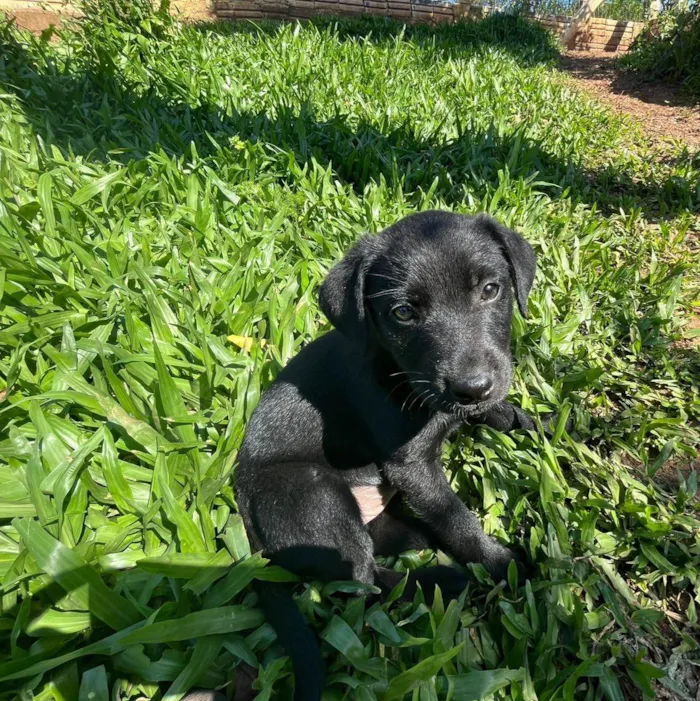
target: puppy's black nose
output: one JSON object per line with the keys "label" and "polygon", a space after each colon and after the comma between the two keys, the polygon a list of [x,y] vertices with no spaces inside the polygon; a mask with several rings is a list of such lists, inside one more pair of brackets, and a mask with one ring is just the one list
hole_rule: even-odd
{"label": "puppy's black nose", "polygon": [[488,398],[491,392],[493,385],[492,379],[485,375],[474,375],[449,382],[449,388],[456,401],[463,404],[482,401]]}

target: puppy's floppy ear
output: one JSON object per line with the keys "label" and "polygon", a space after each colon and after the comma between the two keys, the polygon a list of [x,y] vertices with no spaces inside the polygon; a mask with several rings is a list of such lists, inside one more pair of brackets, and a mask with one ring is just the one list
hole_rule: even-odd
{"label": "puppy's floppy ear", "polygon": [[527,301],[534,279],[536,271],[536,257],[530,244],[522,237],[514,231],[506,227],[492,217],[485,215],[479,215],[478,219],[480,224],[484,225],[503,250],[509,263],[511,275],[519,309],[523,317],[527,316]]}
{"label": "puppy's floppy ear", "polygon": [[365,277],[377,254],[377,238],[368,236],[359,240],[347,253],[342,260],[333,267],[321,286],[319,297],[320,308],[333,325],[346,336],[354,340],[364,347],[367,340],[367,324],[364,300]]}

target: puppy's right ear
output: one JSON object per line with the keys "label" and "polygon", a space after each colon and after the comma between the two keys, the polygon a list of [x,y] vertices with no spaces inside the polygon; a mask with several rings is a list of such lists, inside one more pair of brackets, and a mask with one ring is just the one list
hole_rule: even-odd
{"label": "puppy's right ear", "polygon": [[321,286],[319,297],[320,308],[335,327],[346,336],[364,347],[367,341],[368,332],[365,306],[364,301],[365,277],[376,257],[377,251],[376,237],[367,236],[359,240],[348,252],[341,261],[333,267]]}

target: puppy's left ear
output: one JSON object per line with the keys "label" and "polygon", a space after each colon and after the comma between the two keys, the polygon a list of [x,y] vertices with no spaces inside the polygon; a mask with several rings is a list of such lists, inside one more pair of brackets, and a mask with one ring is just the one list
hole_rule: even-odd
{"label": "puppy's left ear", "polygon": [[481,223],[486,226],[492,236],[502,248],[509,263],[511,275],[519,309],[523,317],[527,317],[527,302],[530,290],[533,284],[536,271],[536,257],[530,244],[522,237],[514,231],[506,227],[492,217],[485,215],[480,215]]}
{"label": "puppy's left ear", "polygon": [[338,330],[364,348],[368,337],[367,320],[364,300],[365,278],[376,256],[377,250],[377,237],[366,236],[358,241],[347,253],[342,260],[333,267],[321,286],[319,296],[319,305],[324,314]]}

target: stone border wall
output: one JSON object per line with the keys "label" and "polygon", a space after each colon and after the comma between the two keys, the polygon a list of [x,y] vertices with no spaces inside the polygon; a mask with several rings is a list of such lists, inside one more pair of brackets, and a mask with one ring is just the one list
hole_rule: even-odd
{"label": "stone border wall", "polygon": [[[607,19],[592,17],[577,33],[567,48],[582,50],[611,51],[624,51],[628,50],[633,40],[643,30],[645,23],[641,22]],[[568,25],[571,19],[565,16],[541,15],[534,15],[533,19],[559,35]]]}
{"label": "stone border wall", "polygon": [[[436,23],[441,22],[454,22],[462,18],[478,19],[484,15],[484,8],[464,2],[450,3],[422,3],[411,0],[215,0],[215,12],[220,19],[266,19],[289,20],[306,19],[320,15],[345,16],[371,15],[386,17],[406,22]],[[568,48],[583,50],[624,51],[628,49],[633,40],[643,29],[645,23],[592,18],[586,26],[582,27],[572,40]],[[572,19],[564,16],[533,15],[532,19],[559,35]]]}
{"label": "stone border wall", "polygon": [[465,16],[476,18],[482,16],[483,12],[481,7],[457,3],[419,3],[412,0],[215,0],[215,10],[218,17],[232,19],[280,19],[287,20],[306,19],[320,15],[343,16],[369,15],[386,17],[406,22],[431,23],[446,22],[451,23]]}
{"label": "stone border wall", "polygon": [[[173,0],[173,9],[187,19],[195,20],[219,18],[224,19],[265,19],[288,20],[306,19],[319,15],[346,16],[369,15],[386,17],[409,23],[451,23],[463,18],[478,19],[485,15],[484,7],[469,4],[469,0],[459,0],[454,3],[439,2],[428,3],[411,0]],[[567,48],[604,51],[626,51],[643,28],[645,23],[593,18],[579,30]],[[34,31],[40,31],[53,24],[60,25],[61,15],[73,14],[69,4],[61,0],[0,0],[0,11],[15,16],[18,24]],[[567,16],[533,15],[534,20],[559,35],[571,20]]]}

